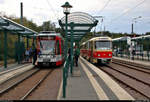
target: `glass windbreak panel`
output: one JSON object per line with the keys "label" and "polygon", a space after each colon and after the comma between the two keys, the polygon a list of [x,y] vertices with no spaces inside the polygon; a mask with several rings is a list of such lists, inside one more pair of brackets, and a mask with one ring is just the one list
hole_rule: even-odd
{"label": "glass windbreak panel", "polygon": [[95,44],[95,49],[98,50],[110,50],[112,46],[112,43],[109,41],[96,41]]}
{"label": "glass windbreak panel", "polygon": [[54,54],[55,52],[55,40],[41,40],[39,41],[40,45],[40,48],[41,54]]}

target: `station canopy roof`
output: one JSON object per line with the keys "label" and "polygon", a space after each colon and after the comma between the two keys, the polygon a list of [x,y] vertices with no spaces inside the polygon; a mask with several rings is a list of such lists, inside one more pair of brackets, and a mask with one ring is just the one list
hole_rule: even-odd
{"label": "station canopy roof", "polygon": [[128,36],[124,37],[121,37],[112,39],[112,41],[124,41],[128,39],[132,39]]}
{"label": "station canopy roof", "polygon": [[[90,32],[93,27],[97,25],[98,21],[99,20],[97,20],[92,16],[86,13],[82,12],[72,12],[74,13],[70,13],[68,16],[68,34],[67,36],[69,41],[71,37],[71,24],[73,21],[73,35],[74,41],[79,41],[85,36],[87,32]],[[59,24],[63,30],[64,32],[65,30],[65,16],[59,20]]]}
{"label": "station canopy roof", "polygon": [[141,36],[132,38],[132,40],[136,40],[145,39],[150,39],[150,35],[143,35],[145,36]]}
{"label": "station canopy roof", "polygon": [[6,30],[7,31],[11,31],[13,33],[17,33],[23,35],[21,36],[26,35],[34,35],[38,33],[26,27],[11,20],[4,17],[0,16],[0,31],[2,31]]}

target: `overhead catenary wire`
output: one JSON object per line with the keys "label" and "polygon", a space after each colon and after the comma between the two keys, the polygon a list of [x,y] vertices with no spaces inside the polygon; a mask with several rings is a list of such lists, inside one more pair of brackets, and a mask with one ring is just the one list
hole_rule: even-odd
{"label": "overhead catenary wire", "polygon": [[[111,0],[108,0],[101,10],[100,10],[98,14],[102,13],[103,10],[107,7]],[[100,30],[101,32],[102,30],[102,24],[104,19],[103,15],[101,19],[102,20],[101,23],[100,27],[101,25]],[[98,16],[98,18],[99,18],[99,17]],[[96,28],[95,29],[96,31]]]}
{"label": "overhead catenary wire", "polygon": [[100,13],[107,7],[111,0],[108,0],[101,10],[100,9]]}
{"label": "overhead catenary wire", "polygon": [[[43,10],[47,12],[48,11],[52,11],[53,15],[54,13],[55,19],[56,17],[58,22],[58,17],[57,12],[56,14],[52,6],[48,0],[46,0],[46,1],[49,6],[49,8],[47,8],[35,7],[35,6],[32,8],[36,9]],[[57,25],[55,24],[56,22],[51,23],[55,26]],[[46,19],[45,16],[44,18]],[[48,12],[48,14],[49,14],[49,13]]]}
{"label": "overhead catenary wire", "polygon": [[113,19],[112,19],[105,25],[109,26],[112,26],[112,22],[119,20],[119,18],[120,18],[132,10],[136,8],[145,2],[147,0],[144,0],[138,3],[138,4],[133,7],[129,9],[125,12],[124,12],[118,16]]}
{"label": "overhead catenary wire", "polygon": [[[42,8],[38,6],[37,8],[38,2],[37,0],[33,0],[34,4],[33,2],[33,7],[29,6],[33,9],[36,9],[33,11],[40,12],[37,10],[42,10],[47,12],[48,11],[50,10],[48,9]],[[40,16],[43,18],[36,17],[32,19],[39,19],[38,22],[40,25],[44,22],[43,19],[46,20],[46,16]]]}
{"label": "overhead catenary wire", "polygon": [[117,20],[122,17],[122,16],[126,14],[137,7],[144,3],[146,0],[143,0],[143,1],[139,3],[133,7],[129,9],[125,12],[124,12],[110,21],[111,24],[112,22]]}
{"label": "overhead catenary wire", "polygon": [[59,19],[57,13],[56,14],[53,8],[53,7],[48,0],[46,0],[53,13],[57,18],[58,21]]}

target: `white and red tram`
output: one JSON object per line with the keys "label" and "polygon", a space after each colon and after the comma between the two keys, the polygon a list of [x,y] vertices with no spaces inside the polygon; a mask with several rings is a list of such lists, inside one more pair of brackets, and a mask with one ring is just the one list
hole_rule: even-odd
{"label": "white and red tram", "polygon": [[80,50],[81,56],[82,56],[88,60],[93,63],[107,63],[111,62],[112,58],[112,39],[109,37],[95,37],[85,42],[81,45],[81,49]]}
{"label": "white and red tram", "polygon": [[48,65],[46,64],[50,65],[54,65],[59,66],[63,64],[64,60],[64,47],[63,49],[64,42],[63,37],[58,33],[46,31],[44,32],[45,31],[41,32],[37,35],[37,66],[40,66],[45,64]]}

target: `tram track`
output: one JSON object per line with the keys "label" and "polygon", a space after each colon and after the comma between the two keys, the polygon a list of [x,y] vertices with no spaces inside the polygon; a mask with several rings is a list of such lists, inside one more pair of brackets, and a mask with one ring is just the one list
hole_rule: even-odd
{"label": "tram track", "polygon": [[[98,66],[98,67],[112,77],[119,82],[132,89],[133,90],[134,90],[138,93],[139,93],[144,97],[148,98],[149,100],[150,96],[150,84],[148,83],[146,83],[146,81],[142,80],[142,77],[140,80],[140,76],[139,74],[136,76],[133,75],[136,75],[135,70],[135,68],[133,71],[133,68],[131,72],[131,70],[124,67],[121,68],[121,66],[114,65],[110,64],[111,65],[107,65],[102,67]],[[142,75],[146,74],[147,73],[143,73]],[[145,75],[148,76],[148,75],[149,74]],[[128,69],[128,73],[127,71]],[[124,69],[126,70],[123,70]],[[139,78],[138,76],[139,75]],[[150,75],[149,76],[150,78]],[[148,82],[148,79],[147,81]]]}
{"label": "tram track", "polygon": [[[24,100],[33,92],[34,92],[35,89],[45,80],[48,75],[50,75],[50,73],[52,73],[54,69],[46,69],[38,70],[40,69],[35,69],[29,74],[25,76],[27,77],[21,78],[23,79],[16,81],[18,80],[16,80],[15,84],[12,85],[7,88],[1,87],[0,100]],[[13,81],[12,83],[14,83]]]}
{"label": "tram track", "polygon": [[131,68],[129,69],[134,69],[145,73],[150,74],[150,69],[140,68],[142,67],[137,67],[130,65],[120,62],[115,62],[113,61],[112,63],[126,67]]}
{"label": "tram track", "polygon": [[54,70],[50,70],[44,77],[40,79],[38,83],[31,88],[20,100],[24,100],[33,92],[34,92],[35,89],[48,77],[53,71]]}
{"label": "tram track", "polygon": [[[119,65],[128,66],[131,68],[135,68],[137,69],[137,67],[140,71],[144,71],[150,73],[150,66],[143,65],[141,64],[128,61],[116,59],[112,58],[112,63],[121,64]],[[132,66],[133,67],[131,67],[131,66]]]}
{"label": "tram track", "polygon": [[150,86],[150,73],[144,72],[137,69],[132,69],[129,67],[125,67],[121,65],[116,64],[118,65],[114,64],[109,64],[111,65],[107,65],[105,66],[109,67],[114,70],[120,73],[122,73],[122,74],[132,78],[133,79],[134,79],[149,86]]}

